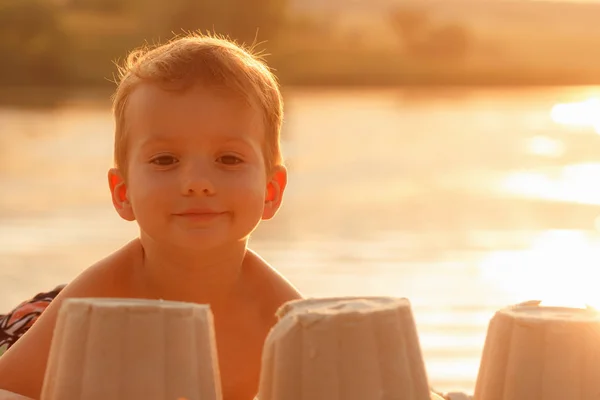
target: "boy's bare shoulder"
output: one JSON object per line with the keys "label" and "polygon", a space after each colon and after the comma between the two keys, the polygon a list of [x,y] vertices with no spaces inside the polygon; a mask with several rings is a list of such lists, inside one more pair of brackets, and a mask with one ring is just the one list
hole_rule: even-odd
{"label": "boy's bare shoulder", "polygon": [[33,398],[39,398],[44,376],[46,365],[58,312],[65,299],[80,297],[118,297],[127,295],[128,270],[130,265],[134,265],[140,254],[137,245],[134,241],[83,271],[76,279],[65,287],[40,316],[33,326],[9,349],[0,358],[0,389],[4,389]]}
{"label": "boy's bare shoulder", "polygon": [[248,250],[248,268],[251,272],[253,276],[254,287],[261,296],[261,302],[270,319],[275,319],[275,313],[280,306],[289,301],[299,299],[303,297],[299,290],[282,275],[271,266],[255,252]]}
{"label": "boy's bare shoulder", "polygon": [[76,297],[80,294],[86,297],[98,296],[99,297],[131,297],[132,283],[135,268],[141,264],[143,260],[143,251],[140,241],[137,239],[130,242],[113,253],[93,265],[85,271],[65,289],[72,285],[70,294]]}
{"label": "boy's bare shoulder", "polygon": [[142,261],[143,254],[141,245],[137,239],[130,242],[116,251],[86,269],[63,290],[56,299],[61,299],[73,297],[131,297],[133,272],[134,267]]}

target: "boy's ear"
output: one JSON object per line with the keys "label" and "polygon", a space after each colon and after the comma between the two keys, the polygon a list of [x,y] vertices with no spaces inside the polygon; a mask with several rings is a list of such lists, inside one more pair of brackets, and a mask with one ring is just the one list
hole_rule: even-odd
{"label": "boy's ear", "polygon": [[283,196],[287,183],[287,169],[282,165],[280,165],[275,167],[270,176],[270,178],[267,184],[264,209],[262,219],[267,220],[275,216],[282,203]]}
{"label": "boy's ear", "polygon": [[113,204],[118,214],[124,219],[128,221],[134,221],[135,218],[132,207],[127,195],[127,189],[124,178],[119,169],[115,168],[111,168],[108,172],[108,178]]}

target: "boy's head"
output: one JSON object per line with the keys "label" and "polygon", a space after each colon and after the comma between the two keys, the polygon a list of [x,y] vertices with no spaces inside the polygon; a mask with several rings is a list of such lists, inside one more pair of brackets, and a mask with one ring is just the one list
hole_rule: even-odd
{"label": "boy's head", "polygon": [[211,37],[191,36],[178,39],[152,50],[133,52],[121,70],[122,77],[114,99],[114,112],[116,121],[115,144],[115,167],[109,171],[109,181],[115,207],[123,219],[137,221],[144,236],[155,242],[188,246],[197,250],[199,244],[214,246],[247,238],[261,219],[270,219],[278,210],[287,181],[286,171],[282,164],[279,139],[282,120],[282,101],[277,82],[267,67],[253,55],[229,41]]}
{"label": "boy's head", "polygon": [[266,169],[269,173],[274,167],[283,163],[280,145],[280,133],[283,117],[283,103],[277,80],[264,62],[250,52],[230,41],[212,36],[192,35],[174,40],[167,44],[151,49],[141,49],[130,53],[125,63],[120,69],[120,80],[113,101],[113,110],[115,121],[114,166],[127,176],[128,148],[127,121],[126,108],[131,94],[141,84],[148,83],[157,85],[163,89],[171,91],[186,91],[196,84],[226,91],[242,98],[263,115],[265,128],[264,152]]}

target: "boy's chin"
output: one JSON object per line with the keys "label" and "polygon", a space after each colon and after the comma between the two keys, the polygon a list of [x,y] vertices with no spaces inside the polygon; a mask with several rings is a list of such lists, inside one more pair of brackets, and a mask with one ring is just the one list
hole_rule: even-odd
{"label": "boy's chin", "polygon": [[233,231],[227,226],[216,226],[200,228],[196,228],[176,226],[172,226],[164,229],[141,230],[142,239],[146,238],[145,242],[149,245],[157,248],[161,248],[171,251],[190,253],[203,253],[225,248],[236,248],[247,243],[250,232],[246,232],[247,229]]}
{"label": "boy's chin", "polygon": [[181,250],[185,252],[196,253],[210,252],[212,250],[220,249],[230,247],[234,247],[243,244],[247,241],[243,238],[220,235],[218,233],[196,232],[187,232],[182,235],[174,235],[167,241],[172,245],[168,247]]}

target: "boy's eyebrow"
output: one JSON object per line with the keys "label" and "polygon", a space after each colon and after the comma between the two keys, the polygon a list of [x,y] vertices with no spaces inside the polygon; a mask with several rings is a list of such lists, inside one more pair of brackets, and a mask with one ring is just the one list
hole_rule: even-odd
{"label": "boy's eyebrow", "polygon": [[162,135],[149,135],[145,137],[144,137],[141,142],[141,147],[145,147],[149,145],[159,144],[166,143],[171,143],[174,141],[173,138],[169,138],[168,136]]}
{"label": "boy's eyebrow", "polygon": [[248,139],[244,137],[233,136],[229,136],[227,137],[223,137],[221,141],[226,144],[231,143],[237,143],[242,144],[246,146],[252,147],[252,142],[248,140]]}
{"label": "boy's eyebrow", "polygon": [[[171,144],[177,142],[177,138],[174,138],[167,135],[155,134],[151,134],[142,139],[141,143],[141,147],[146,147],[150,145],[161,144]],[[231,136],[218,137],[213,141],[220,142],[226,144],[240,144],[246,147],[253,148],[255,147],[252,142],[245,137],[231,135]]]}

